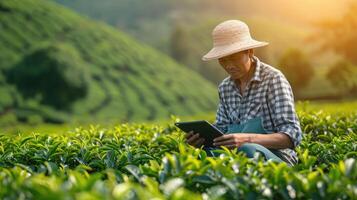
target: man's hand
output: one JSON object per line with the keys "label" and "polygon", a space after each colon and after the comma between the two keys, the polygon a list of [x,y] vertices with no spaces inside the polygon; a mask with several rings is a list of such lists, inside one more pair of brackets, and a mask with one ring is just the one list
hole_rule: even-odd
{"label": "man's hand", "polygon": [[250,143],[252,134],[248,134],[241,133],[237,134],[228,134],[218,137],[213,140],[214,141],[213,145],[216,146],[224,146],[230,149],[238,148],[245,143]]}
{"label": "man's hand", "polygon": [[192,131],[190,131],[186,136],[186,142],[192,146],[197,147],[195,148],[199,148],[204,144],[205,140],[204,138],[200,138],[199,135],[199,133],[195,133]]}

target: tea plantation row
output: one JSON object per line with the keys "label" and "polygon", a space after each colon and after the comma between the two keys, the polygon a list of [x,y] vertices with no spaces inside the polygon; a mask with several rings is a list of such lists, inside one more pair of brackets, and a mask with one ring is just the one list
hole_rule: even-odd
{"label": "tea plantation row", "polygon": [[7,199],[307,199],[357,199],[357,113],[331,116],[325,113],[306,113],[300,112],[299,115],[304,134],[302,143],[297,150],[300,162],[292,168],[284,163],[264,162],[260,156],[249,159],[240,153],[223,149],[219,158],[207,157],[204,151],[185,145],[183,134],[170,124],[165,126],[150,124],[123,124],[110,129],[105,129],[93,126],[88,129],[78,128],[72,132],[53,135],[32,134],[25,136],[16,136],[4,135],[0,136],[0,199]]}

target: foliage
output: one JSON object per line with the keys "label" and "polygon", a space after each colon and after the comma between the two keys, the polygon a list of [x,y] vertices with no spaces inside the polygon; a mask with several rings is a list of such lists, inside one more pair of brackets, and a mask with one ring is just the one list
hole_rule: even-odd
{"label": "foliage", "polygon": [[67,44],[51,44],[51,45],[40,48],[31,52],[30,55],[25,56],[22,61],[8,71],[6,76],[10,84],[15,84],[20,93],[26,98],[36,98],[36,95],[40,97],[40,103],[52,106],[58,109],[66,109],[75,101],[86,96],[88,88],[88,83],[89,75],[83,60],[82,61],[78,53],[74,48]]}
{"label": "foliage", "polygon": [[357,100],[351,100],[349,101],[297,101],[295,107],[297,111],[302,112],[313,113],[318,113],[323,112],[328,113],[331,115],[348,115],[353,113],[356,112],[357,102]]}
{"label": "foliage", "polygon": [[46,135],[36,134],[25,136],[0,136],[0,197],[10,199],[24,198],[29,199],[104,199],[189,199],[249,199],[356,199],[357,160],[357,147],[355,142],[357,138],[357,114],[331,116],[327,113],[304,113],[299,113],[302,126],[305,133],[302,143],[298,148],[299,163],[291,168],[284,163],[264,162],[261,157],[247,158],[241,153],[224,149],[220,151],[221,156],[214,158],[208,157],[203,150],[193,148],[185,144],[183,133],[170,124],[165,126],[136,124],[122,124],[110,129],[105,129],[93,126],[87,129],[79,128],[65,134]]}
{"label": "foliage", "polygon": [[331,83],[333,85],[339,89],[340,91],[349,92],[354,95],[357,91],[357,67],[345,60],[340,60],[333,65],[327,74],[327,78]]}
{"label": "foliage", "polygon": [[305,54],[301,51],[297,49],[290,49],[283,54],[279,61],[278,67],[279,67],[290,83],[293,89],[297,92],[298,92],[306,86],[314,75],[314,70],[312,66],[311,62]]}

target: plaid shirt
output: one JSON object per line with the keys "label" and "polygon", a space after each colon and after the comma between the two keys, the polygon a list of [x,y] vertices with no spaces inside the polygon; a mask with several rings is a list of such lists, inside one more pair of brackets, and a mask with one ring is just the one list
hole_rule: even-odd
{"label": "plaid shirt", "polygon": [[[219,97],[220,99],[217,111],[216,120],[214,125],[221,130],[226,133],[228,124],[243,123],[250,119],[262,116],[263,126],[266,130],[283,133],[290,137],[295,147],[300,144],[302,137],[302,133],[299,121],[295,112],[294,103],[294,99],[291,87],[289,83],[280,71],[262,62],[261,63],[257,57],[254,57],[255,62],[255,71],[253,77],[248,83],[243,96],[239,93],[240,89],[235,84],[231,77],[225,78],[221,83],[218,88]],[[278,149],[280,159],[292,165],[298,162],[296,152],[292,149]]]}

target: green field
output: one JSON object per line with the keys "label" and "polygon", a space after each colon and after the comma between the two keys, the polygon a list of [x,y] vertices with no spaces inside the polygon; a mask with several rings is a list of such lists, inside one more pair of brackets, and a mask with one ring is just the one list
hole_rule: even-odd
{"label": "green field", "polygon": [[[99,127],[106,128],[110,128],[122,123],[117,119],[113,118],[105,121],[79,122],[59,124],[41,123],[37,124],[19,123],[2,124],[2,129],[0,133],[7,134],[15,135],[20,134],[42,133],[50,134],[54,134],[67,132],[73,130],[78,127],[87,128],[94,125]],[[306,101],[297,101],[296,106],[297,111],[302,113],[307,112],[321,112],[328,113],[332,115],[339,114],[347,114],[356,112],[357,104],[357,100],[352,100],[348,101],[336,102],[322,101],[318,102],[316,101],[312,102]],[[208,112],[203,114],[195,115],[172,115],[172,118],[178,118],[182,121],[195,120],[199,120],[204,119],[213,122],[215,118],[215,112]],[[152,121],[138,120],[136,123],[165,125],[171,121],[163,118],[159,120]]]}
{"label": "green field", "polygon": [[311,101],[313,102],[307,101],[300,101],[296,103],[296,108],[298,111],[309,112],[323,112],[328,113],[333,115],[338,114],[347,114],[356,113],[357,111],[357,101],[355,100],[346,100],[344,101],[333,101],[335,102],[327,101]]}
{"label": "green field", "polygon": [[[341,103],[298,103],[297,108],[304,135],[301,145],[297,148],[299,163],[291,168],[284,163],[264,162],[260,157],[248,159],[242,154],[222,149],[220,157],[214,158],[207,157],[204,151],[190,147],[184,143],[183,133],[173,126],[173,122],[180,119],[173,117],[171,121],[152,123],[120,124],[106,127],[91,126],[84,128],[79,127],[66,132],[61,127],[51,134],[25,132],[18,135],[6,134],[0,136],[0,199],[7,199],[273,199],[357,199],[357,122],[356,101]],[[185,117],[181,120],[204,118],[212,121],[214,114],[208,114],[203,116]],[[329,112],[329,109],[339,107],[341,112]]]}

